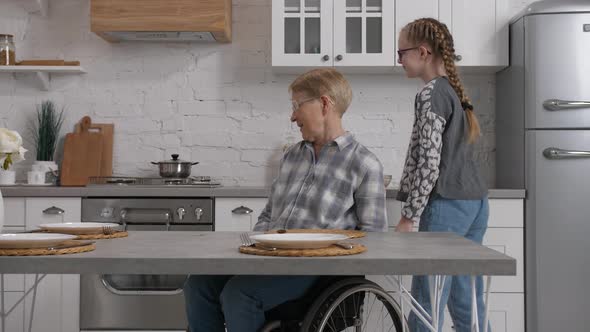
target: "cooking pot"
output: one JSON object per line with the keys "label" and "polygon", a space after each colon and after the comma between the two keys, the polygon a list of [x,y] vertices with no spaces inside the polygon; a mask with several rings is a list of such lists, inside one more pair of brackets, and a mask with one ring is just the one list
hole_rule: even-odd
{"label": "cooking pot", "polygon": [[192,166],[198,164],[198,162],[191,162],[185,161],[178,159],[179,155],[177,154],[171,154],[172,159],[158,162],[150,162],[153,164],[159,166],[159,173],[161,177],[168,178],[185,178],[190,176]]}

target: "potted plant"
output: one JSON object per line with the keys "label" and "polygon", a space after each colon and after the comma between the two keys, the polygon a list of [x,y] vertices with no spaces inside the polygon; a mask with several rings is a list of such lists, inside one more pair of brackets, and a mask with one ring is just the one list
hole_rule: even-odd
{"label": "potted plant", "polygon": [[13,163],[24,160],[24,155],[27,150],[22,147],[22,138],[18,132],[4,128],[0,128],[0,185],[10,185],[15,183],[15,172],[9,169]]}
{"label": "potted plant", "polygon": [[54,172],[59,168],[54,161],[55,152],[59,135],[63,122],[63,109],[57,112],[55,105],[52,101],[45,101],[37,107],[37,113],[30,126],[31,135],[33,139],[34,146],[36,150],[36,160],[32,167],[34,171]]}

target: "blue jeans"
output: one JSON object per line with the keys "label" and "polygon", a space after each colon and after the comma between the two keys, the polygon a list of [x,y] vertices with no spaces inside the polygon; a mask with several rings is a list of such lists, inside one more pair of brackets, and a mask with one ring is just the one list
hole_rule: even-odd
{"label": "blue jeans", "polygon": [[302,297],[309,288],[318,280],[318,276],[221,276],[191,275],[184,286],[185,306],[190,329],[190,332],[224,332],[226,326],[228,332],[256,332],[265,324],[265,312],[284,302]]}
{"label": "blue jeans", "polygon": [[[487,228],[489,209],[487,197],[482,200],[457,200],[445,199],[438,196],[431,198],[421,217],[419,231],[424,232],[452,232],[478,243],[481,244]],[[441,299],[439,317],[439,331],[442,330],[445,304],[447,305],[455,327],[455,332],[471,332],[471,306],[472,302],[471,285],[471,278],[467,276],[447,276],[443,288]],[[430,315],[431,313],[429,282],[427,276],[414,276],[412,282],[412,294]],[[483,297],[483,281],[481,276],[476,278],[476,291],[478,311],[479,330],[483,331],[484,308]],[[413,312],[409,316],[410,331],[417,332],[429,331]]]}

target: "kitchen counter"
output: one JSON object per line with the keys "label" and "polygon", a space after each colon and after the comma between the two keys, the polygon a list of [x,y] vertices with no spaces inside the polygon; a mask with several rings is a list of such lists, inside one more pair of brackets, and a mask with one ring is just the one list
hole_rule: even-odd
{"label": "kitchen counter", "polygon": [[86,253],[52,256],[36,256],[0,257],[0,273],[94,274],[205,274],[236,275],[408,275],[516,275],[516,263],[515,259],[451,233],[368,233],[366,237],[353,240],[368,247],[365,253],[347,256],[327,257],[277,257],[246,255],[238,252],[239,232],[145,232],[137,231],[124,238],[97,241],[96,250]]}
{"label": "kitchen counter", "polygon": [[[268,197],[269,187],[250,187],[252,186],[236,187],[201,188],[189,187],[176,187],[172,186],[163,188],[161,187],[139,186],[122,186],[118,187],[108,186],[70,187],[20,186],[0,186],[0,190],[3,197],[263,197]],[[525,198],[525,189],[489,189],[489,198],[498,199],[521,199]],[[386,194],[388,198],[395,198],[398,190],[392,189],[388,189]]]}

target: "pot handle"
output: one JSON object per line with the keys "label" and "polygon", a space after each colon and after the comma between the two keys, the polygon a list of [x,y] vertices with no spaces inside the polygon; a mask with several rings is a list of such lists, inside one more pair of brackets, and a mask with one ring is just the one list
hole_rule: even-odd
{"label": "pot handle", "polygon": [[200,163],[199,162],[192,162],[191,165],[195,165]]}
{"label": "pot handle", "polygon": [[151,164],[158,165],[160,164],[157,162],[151,162]]}

